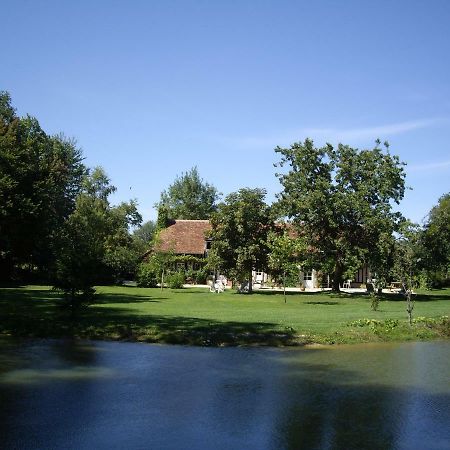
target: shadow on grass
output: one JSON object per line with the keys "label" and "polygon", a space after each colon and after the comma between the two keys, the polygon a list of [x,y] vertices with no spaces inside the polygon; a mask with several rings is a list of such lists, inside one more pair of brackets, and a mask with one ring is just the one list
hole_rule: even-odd
{"label": "shadow on grass", "polygon": [[150,315],[136,315],[135,312],[125,307],[113,306],[99,306],[111,303],[150,302],[149,297],[142,297],[138,295],[110,294],[101,294],[101,301],[82,310],[74,318],[67,309],[60,308],[60,294],[47,290],[28,290],[24,289],[8,290],[0,289],[0,334],[21,337],[41,337],[50,338],[73,337],[90,339],[121,340],[209,346],[236,345],[262,345],[279,346],[305,344],[310,342],[299,342],[294,330],[290,328],[280,330],[276,323],[242,322],[231,321],[225,322],[209,319],[202,319],[193,317]]}
{"label": "shadow on grass", "polygon": [[[413,296],[413,300],[420,302],[426,302],[441,301],[450,300],[450,295],[442,293],[438,294],[438,293],[431,292],[429,293],[418,293]],[[405,301],[405,295],[397,293],[390,293],[381,295],[381,300],[394,301]]]}
{"label": "shadow on grass", "polygon": [[[286,291],[286,296],[312,296],[329,295],[329,291],[305,292],[307,291],[302,292],[292,291]],[[267,296],[274,295],[278,296],[282,296],[284,295],[282,290],[280,291],[257,290],[256,289],[255,291],[254,289],[253,294],[259,294]]]}
{"label": "shadow on grass", "polygon": [[338,302],[327,302],[329,301],[322,302],[318,301],[316,302],[305,302],[306,304],[315,305],[328,305],[326,306],[335,305],[340,305],[340,303]]}
{"label": "shadow on grass", "polygon": [[[344,292],[320,291],[309,292],[305,291],[303,292],[291,291],[287,291],[286,294],[287,296],[310,297],[322,297],[336,299],[366,298],[368,294],[359,292],[354,293]],[[255,293],[253,294],[270,295],[283,296],[283,291],[264,291],[258,290],[253,292]]]}
{"label": "shadow on grass", "polygon": [[97,294],[94,297],[93,305],[106,304],[113,304],[118,303],[122,304],[139,303],[158,303],[162,300],[167,300],[167,297],[160,297],[156,300],[149,296],[146,296],[129,293],[130,294],[108,293],[103,293]]}

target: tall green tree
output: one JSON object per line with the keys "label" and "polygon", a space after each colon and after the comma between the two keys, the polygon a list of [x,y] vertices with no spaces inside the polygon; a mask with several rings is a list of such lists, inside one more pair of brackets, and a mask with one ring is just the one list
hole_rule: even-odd
{"label": "tall green tree", "polygon": [[115,191],[115,187],[111,185],[109,179],[101,168],[97,168],[84,180],[83,191],[77,196],[75,209],[65,222],[57,260],[54,284],[56,288],[63,291],[73,309],[81,304],[89,301],[94,291],[93,286],[97,283],[119,278],[128,272],[133,265],[137,267],[138,259],[132,250],[132,238],[129,232],[129,226],[138,226],[141,221],[141,217],[137,210],[135,202],[123,203],[117,206],[110,206],[108,196]]}
{"label": "tall green tree", "polygon": [[133,232],[133,238],[142,242],[146,245],[147,249],[151,243],[155,234],[156,230],[156,224],[153,220],[149,220],[143,224]]}
{"label": "tall green tree", "polygon": [[425,267],[429,270],[440,271],[446,276],[450,270],[450,192],[440,197],[437,205],[432,208],[428,216],[422,235],[423,258]]}
{"label": "tall green tree", "polygon": [[391,155],[387,143],[385,151],[380,146],[378,140],[375,149],[367,150],[360,150],[341,144],[336,148],[329,144],[319,148],[315,147],[312,140],[307,139],[302,143],[295,143],[289,148],[276,147],[275,151],[282,157],[277,167],[288,168],[287,172],[277,174],[283,189],[279,197],[278,206],[282,214],[292,219],[299,235],[309,246],[312,261],[319,267],[332,272],[333,290],[338,291],[345,272],[350,269],[355,270],[361,265],[367,262],[371,253],[381,251],[377,245],[381,235],[390,235],[397,230],[403,219],[400,213],[392,211],[392,202],[398,204],[403,197],[405,188],[404,182],[405,178],[404,165],[397,156]]}
{"label": "tall green tree", "polygon": [[216,188],[212,185],[204,181],[200,177],[197,167],[194,167],[187,172],[175,178],[174,183],[170,185],[168,189],[163,191],[161,194],[160,202],[155,205],[159,210],[164,207],[170,219],[209,219],[211,215],[216,209],[216,204],[220,196]]}
{"label": "tall green tree", "polygon": [[267,235],[273,225],[269,206],[265,202],[266,190],[257,188],[253,189],[245,188],[228,195],[223,203],[219,204],[217,212],[211,216],[212,229],[211,234],[212,241],[211,258],[218,262],[222,271],[229,277],[241,281],[248,281],[249,293],[252,293],[252,271],[256,269],[263,271],[267,268],[267,257],[268,253],[267,240]]}
{"label": "tall green tree", "polygon": [[11,277],[14,268],[26,268],[43,272],[48,271],[54,258],[54,244],[62,225],[75,207],[75,199],[81,188],[81,181],[86,172],[81,152],[74,141],[66,138],[62,135],[50,136],[44,132],[35,118],[28,116],[22,118],[17,116],[11,104],[11,97],[5,92],[0,92],[0,264],[2,276]]}

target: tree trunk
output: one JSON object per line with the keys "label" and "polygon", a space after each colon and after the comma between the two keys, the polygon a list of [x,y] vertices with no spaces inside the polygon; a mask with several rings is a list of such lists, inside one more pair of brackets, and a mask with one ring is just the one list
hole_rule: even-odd
{"label": "tree trunk", "polygon": [[248,293],[251,294],[252,294],[252,273],[250,272],[248,283]]}
{"label": "tree trunk", "polygon": [[338,261],[336,261],[335,264],[334,275],[333,273],[332,290],[334,292],[340,292],[340,283],[342,278],[343,270],[342,264]]}
{"label": "tree trunk", "polygon": [[161,291],[163,290],[164,282],[164,268],[163,268],[161,276]]}
{"label": "tree trunk", "polygon": [[414,301],[412,295],[412,281],[411,279],[409,283],[403,282],[403,290],[405,291],[406,305],[406,309],[408,316],[409,326],[412,326],[413,317]]}
{"label": "tree trunk", "polygon": [[286,304],[286,286],[285,271],[283,273],[283,287],[284,301]]}

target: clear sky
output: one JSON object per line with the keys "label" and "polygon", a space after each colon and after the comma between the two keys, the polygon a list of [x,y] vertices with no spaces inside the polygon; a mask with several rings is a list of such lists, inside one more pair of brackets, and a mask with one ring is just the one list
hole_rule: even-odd
{"label": "clear sky", "polygon": [[285,146],[310,136],[317,144],[342,142],[361,148],[372,147],[374,139],[389,140],[392,152],[407,163],[407,185],[412,187],[399,207],[406,216],[419,223],[442,194],[450,191],[450,0],[388,1],[272,1],[254,0],[200,1],[0,0],[0,90],[9,90],[18,113],[35,115],[48,133],[62,132],[77,139],[89,166],[102,165],[118,189],[114,202],[136,198],[145,219],[155,219],[154,202],[175,178],[196,164],[202,177],[226,194],[243,187],[266,187],[271,202],[281,187],[274,175],[275,145]]}

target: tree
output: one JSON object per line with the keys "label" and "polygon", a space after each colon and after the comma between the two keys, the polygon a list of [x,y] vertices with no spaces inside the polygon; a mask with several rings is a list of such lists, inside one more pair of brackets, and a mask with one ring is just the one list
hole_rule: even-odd
{"label": "tree", "polygon": [[152,241],[156,231],[156,222],[149,220],[143,224],[138,228],[134,231],[133,236],[134,239],[141,242],[145,245],[147,250]]}
{"label": "tree", "polygon": [[168,218],[175,219],[209,219],[211,215],[216,209],[216,204],[220,195],[215,187],[204,181],[200,178],[197,167],[193,167],[190,171],[184,173],[179,177],[177,176],[173,184],[166,190],[161,193],[160,202],[155,205],[159,210],[163,207],[167,209]]}
{"label": "tree", "polygon": [[432,208],[428,216],[428,219],[425,225],[421,240],[423,249],[423,254],[424,264],[428,271],[432,270],[442,272],[443,276],[447,276],[450,269],[450,192],[440,197],[437,205]]}
{"label": "tree", "polygon": [[267,243],[267,234],[272,227],[272,221],[269,206],[263,201],[267,192],[263,189],[254,189],[244,188],[227,196],[224,202],[219,204],[217,212],[211,216],[212,229],[211,234],[212,242],[211,257],[220,263],[220,268],[228,277],[242,281],[247,280],[250,294],[252,291],[252,273],[254,269],[262,270],[266,269],[268,252]]}
{"label": "tree", "polygon": [[386,152],[379,147],[379,140],[373,150],[360,150],[339,143],[337,150],[329,144],[320,148],[315,147],[312,140],[306,139],[304,143],[295,143],[289,148],[276,147],[275,152],[281,155],[281,160],[276,166],[281,168],[289,166],[288,172],[277,174],[283,189],[277,205],[283,215],[291,218],[299,236],[309,248],[311,260],[324,270],[331,270],[333,281],[333,291],[339,291],[339,286],[346,270],[356,271],[359,266],[368,261],[371,253],[380,251],[377,245],[381,235],[390,235],[397,230],[402,220],[401,214],[392,210],[391,202],[399,203],[404,195],[404,182],[405,176],[403,165],[397,156],[392,156],[386,143]]}
{"label": "tree", "polygon": [[402,291],[406,300],[406,309],[410,325],[412,325],[412,315],[414,307],[414,301],[413,292],[415,277],[420,269],[421,264],[420,231],[419,227],[415,224],[405,221],[399,230],[394,249],[394,259],[393,274],[395,278],[401,280],[402,286]]}
{"label": "tree", "polygon": [[22,118],[18,117],[12,105],[10,96],[5,91],[0,94],[0,273],[10,279],[14,270],[26,268],[28,272],[38,271],[43,274],[49,271],[55,255],[54,243],[57,238],[63,224],[75,207],[75,199],[81,188],[81,181],[86,172],[81,152],[74,141],[61,135],[49,136],[44,132],[35,118],[28,116]]}
{"label": "tree", "polygon": [[275,229],[268,232],[267,240],[269,253],[268,256],[268,266],[271,277],[283,285],[284,300],[286,304],[286,277],[298,277],[300,268],[302,255],[306,253],[302,245],[302,241],[290,235],[287,229]]}
{"label": "tree", "polygon": [[88,303],[94,292],[93,286],[97,283],[122,276],[129,269],[133,255],[131,251],[132,239],[129,233],[129,227],[140,225],[141,219],[134,202],[124,203],[114,207],[110,206],[108,196],[115,191],[115,187],[111,185],[109,179],[101,168],[96,168],[90,175],[85,178],[82,191],[77,198],[75,210],[70,215],[64,225],[57,258],[54,285],[58,289],[63,291],[73,311],[83,303]]}

